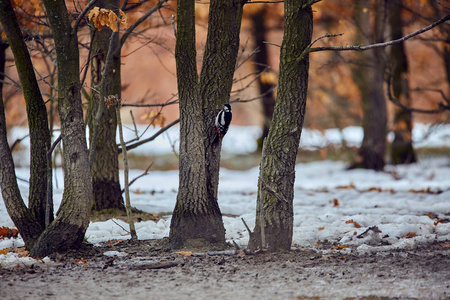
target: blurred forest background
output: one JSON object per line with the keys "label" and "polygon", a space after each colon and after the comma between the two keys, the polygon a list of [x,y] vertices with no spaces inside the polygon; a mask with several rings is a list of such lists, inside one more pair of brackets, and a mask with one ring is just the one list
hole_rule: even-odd
{"label": "blurred forest background", "polygon": [[[233,104],[233,125],[265,125],[265,115],[270,115],[270,106],[276,92],[280,45],[283,31],[283,3],[258,3],[245,4],[241,35],[241,46],[231,101],[242,101]],[[177,87],[174,52],[175,40],[171,18],[175,13],[176,1],[169,1],[159,12],[149,17],[129,39],[122,49],[122,97],[126,104],[155,104],[177,99]],[[342,128],[349,125],[361,125],[362,117],[361,93],[351,69],[358,65],[358,52],[321,52],[310,54],[310,77],[305,127],[318,129],[333,128]],[[450,49],[448,24],[443,24],[428,32],[404,43],[408,66],[407,76],[410,90],[410,106],[422,109],[437,109],[444,96],[449,98],[449,53]],[[48,29],[43,18],[44,13],[40,1],[16,1],[19,7],[16,12],[26,26],[22,26],[38,77],[39,83],[54,123],[58,125],[58,113],[49,106],[57,107],[53,89],[56,85],[55,53],[45,41]],[[334,45],[354,45],[358,33],[361,29],[355,20],[355,1],[326,0],[314,5],[314,39],[327,33],[333,34],[344,33],[339,37],[321,39],[315,46]],[[402,20],[404,35],[426,26],[449,11],[435,1],[408,0],[395,2],[400,7],[398,18]],[[11,126],[26,126],[26,110],[11,52],[7,49],[4,100],[7,124]],[[209,6],[207,2],[199,1],[196,5],[199,66],[206,36]],[[132,110],[137,123],[149,122],[150,111],[159,109],[152,107],[133,107],[122,110],[124,123],[132,122],[128,109]],[[136,7],[127,11],[128,22],[132,23],[154,6],[157,1],[136,1]],[[436,114],[413,113],[413,122],[449,122],[449,111]],[[82,66],[87,59],[90,37],[90,29],[86,25],[79,33]],[[362,12],[368,20],[374,20],[376,8],[386,2],[379,0],[371,0]],[[177,119],[179,114],[177,104],[164,107],[162,113],[167,123]],[[394,105],[389,102],[384,83],[383,90],[388,109],[388,129],[393,130]],[[391,39],[389,20],[386,16],[381,24],[383,33],[380,37],[383,42]],[[389,47],[382,50],[382,58],[386,64],[385,77],[396,62],[390,61]],[[88,1],[66,1],[76,15]],[[375,61],[364,61],[368,65],[367,72],[376,71]],[[368,41],[375,42],[371,32],[362,32]]]}

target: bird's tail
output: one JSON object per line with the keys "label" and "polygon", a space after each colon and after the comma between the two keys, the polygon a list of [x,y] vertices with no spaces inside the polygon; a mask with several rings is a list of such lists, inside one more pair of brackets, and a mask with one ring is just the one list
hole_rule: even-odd
{"label": "bird's tail", "polygon": [[213,142],[214,145],[215,143],[219,142],[220,139],[221,141],[220,136],[220,135],[221,134],[217,133],[215,138]]}

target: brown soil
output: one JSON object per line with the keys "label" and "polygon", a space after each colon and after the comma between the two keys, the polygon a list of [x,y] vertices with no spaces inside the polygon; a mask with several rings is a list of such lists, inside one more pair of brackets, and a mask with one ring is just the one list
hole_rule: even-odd
{"label": "brown soil", "polygon": [[[86,245],[76,251],[52,256],[53,263],[42,264],[27,267],[19,265],[8,269],[0,269],[0,299],[270,299],[450,299],[450,250],[447,243],[431,244],[412,250],[402,250],[366,255],[343,254],[335,251],[319,252],[309,249],[299,249],[284,253],[259,253],[252,255],[245,255],[241,252],[236,255],[208,255],[195,253],[189,256],[164,249],[166,245],[164,239],[134,243],[125,241],[114,245],[105,245],[98,247]],[[128,256],[118,257],[111,257],[103,255],[107,251],[127,252]]]}

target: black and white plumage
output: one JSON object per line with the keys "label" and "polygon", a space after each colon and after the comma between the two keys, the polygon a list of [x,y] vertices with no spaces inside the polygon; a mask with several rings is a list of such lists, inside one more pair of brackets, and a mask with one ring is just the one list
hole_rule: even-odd
{"label": "black and white plumage", "polygon": [[224,136],[227,132],[232,118],[232,114],[231,107],[229,104],[225,104],[222,109],[217,115],[215,120],[216,132],[216,136],[213,143],[215,143],[222,140]]}

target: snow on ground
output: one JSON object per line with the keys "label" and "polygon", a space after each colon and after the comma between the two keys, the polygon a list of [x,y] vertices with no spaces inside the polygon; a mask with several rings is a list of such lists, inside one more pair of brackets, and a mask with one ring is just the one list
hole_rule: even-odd
{"label": "snow on ground", "polygon": [[[353,126],[349,126],[341,130],[333,128],[322,131],[312,129],[304,128],[302,132],[300,147],[304,149],[312,150],[332,145],[339,145],[344,141],[350,146],[359,146],[363,137],[363,131],[361,127]],[[246,154],[254,152],[257,148],[256,141],[262,133],[260,127],[254,126],[231,126],[222,147],[223,154]],[[413,135],[414,147],[418,148],[429,147],[445,147],[450,148],[450,124],[441,124],[433,126],[429,124],[415,123],[413,130]],[[179,149],[179,126],[174,126],[159,136],[153,141],[140,146],[130,151],[130,153],[141,155],[156,155],[171,154],[174,149]],[[14,160],[22,167],[29,167],[29,139],[24,139],[13,153]],[[138,131],[141,140],[151,137],[161,129],[141,125],[137,125]],[[28,133],[28,129],[23,127],[13,127],[9,133],[10,144],[17,139],[25,137]],[[124,129],[125,141],[130,141],[136,138],[136,133],[132,127],[128,126]],[[393,141],[393,136],[391,132],[387,138]],[[56,161],[59,163],[59,156]],[[117,137],[117,143],[120,143]]]}
{"label": "snow on ground", "polygon": [[[342,251],[355,250],[362,253],[389,250],[396,248],[413,248],[422,243],[450,240],[450,158],[426,158],[415,164],[400,166],[386,166],[384,173],[367,170],[346,170],[345,162],[321,161],[298,164],[296,170],[294,209],[294,227],[293,242],[296,247],[315,247],[327,241],[342,246],[351,246]],[[220,169],[219,204],[223,213],[229,215],[223,218],[227,240],[246,246],[249,236],[241,220],[242,217],[252,230],[255,220],[258,167],[243,171]],[[178,183],[178,171],[154,171],[136,182],[131,188],[131,205],[150,213],[171,212],[175,205]],[[129,225],[119,220],[111,220],[104,222],[92,222],[86,233],[87,241],[95,244],[109,240],[130,238],[124,229]],[[135,225],[139,239],[152,239],[165,237],[169,235],[170,215],[156,222],[152,221],[139,222]],[[55,171],[58,186],[54,190],[55,212],[61,202],[63,181],[61,168]],[[445,133],[441,132],[439,138],[427,137],[433,141],[433,146],[449,146],[450,130]],[[3,201],[0,201],[0,226],[14,227],[7,213]],[[23,241],[19,239],[0,239],[0,249],[23,246]],[[19,180],[19,187],[24,199],[28,198],[28,184]],[[25,167],[16,169],[17,176],[25,179],[29,177],[29,169]],[[16,254],[8,253],[8,255],[0,255],[0,265],[14,258]],[[349,142],[357,130],[350,128],[343,131]],[[140,175],[142,170],[130,170],[130,179]],[[248,135],[242,135],[240,139],[248,139]],[[238,138],[234,143],[241,144]],[[246,131],[253,132],[254,128]]]}

